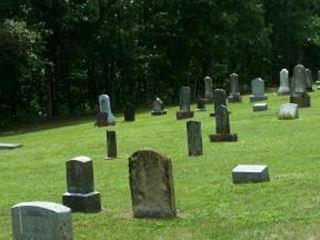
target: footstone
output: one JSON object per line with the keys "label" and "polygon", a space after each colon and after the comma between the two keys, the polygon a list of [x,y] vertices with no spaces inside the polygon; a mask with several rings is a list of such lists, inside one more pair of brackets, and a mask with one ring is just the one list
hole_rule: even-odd
{"label": "footstone", "polygon": [[232,170],[232,174],[233,182],[234,184],[247,183],[255,183],[269,181],[269,176],[268,167],[265,165],[238,165],[237,167]]}
{"label": "footstone", "polygon": [[288,103],[280,106],[278,115],[278,119],[282,120],[297,119],[299,117],[298,110],[298,105],[296,104]]}
{"label": "footstone", "polygon": [[164,105],[163,101],[159,98],[156,98],[153,103],[153,110],[151,111],[151,115],[155,116],[159,116],[167,114],[167,112],[168,111],[164,110]]}
{"label": "footstone", "polygon": [[101,209],[101,202],[100,193],[94,191],[94,182],[92,161],[89,157],[81,156],[70,160],[66,162],[67,174],[67,184],[68,192],[64,193],[62,199],[64,205],[70,207],[73,212],[81,212],[88,213],[99,212]]}
{"label": "footstone", "polygon": [[202,137],[201,126],[201,122],[195,121],[188,121],[187,123],[187,127],[188,145],[188,150],[189,156],[198,156],[202,155],[203,151],[202,144]]}
{"label": "footstone", "polygon": [[107,145],[107,159],[112,159],[117,158],[117,149],[116,132],[114,131],[107,131],[106,135]]}
{"label": "footstone", "polygon": [[267,100],[267,97],[265,93],[265,85],[264,81],[260,78],[257,78],[251,81],[251,85],[252,95],[250,97],[250,102],[262,101]]}
{"label": "footstone", "polygon": [[72,225],[71,210],[67,207],[59,204],[48,202],[26,202],[15,205],[11,209],[12,222],[13,238],[15,240],[73,240]]}
{"label": "footstone", "polygon": [[241,102],[242,100],[240,93],[239,82],[238,78],[238,74],[234,73],[233,72],[230,76],[230,95],[228,97],[228,102],[232,103]]}
{"label": "footstone", "polygon": [[129,176],[131,193],[133,212],[134,217],[139,218],[172,218],[176,216],[176,212],[174,191],[172,171],[172,164],[170,159],[160,154],[150,150],[145,150],[134,153],[129,159]]}
{"label": "footstone", "polygon": [[2,143],[0,143],[0,151],[1,149],[3,150],[10,149],[14,149],[22,147],[22,144],[18,143],[18,144]]}
{"label": "footstone", "polygon": [[268,104],[266,103],[254,103],[253,106],[253,110],[254,112],[261,111],[267,111],[268,109]]}

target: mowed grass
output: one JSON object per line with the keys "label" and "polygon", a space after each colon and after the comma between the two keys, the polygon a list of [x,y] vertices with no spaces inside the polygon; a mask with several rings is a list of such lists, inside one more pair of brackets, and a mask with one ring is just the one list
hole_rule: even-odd
{"label": "mowed grass", "polygon": [[[10,207],[17,203],[25,201],[50,201],[60,203],[62,195],[66,190],[66,182],[65,161],[73,157],[83,155],[91,157],[94,163],[95,189],[101,192],[103,211],[97,214],[73,214],[73,224],[74,240],[135,239],[255,239],[320,239],[320,91],[312,94],[312,108],[300,109],[300,119],[291,121],[279,121],[276,116],[279,104],[288,102],[288,97],[280,97],[269,94],[269,111],[254,113],[246,95],[241,104],[229,104],[232,133],[238,133],[239,142],[233,143],[210,143],[208,136],[214,132],[214,119],[209,117],[212,107],[207,105],[207,112],[195,112],[195,120],[200,120],[202,124],[204,155],[200,157],[187,157],[186,120],[175,121],[176,106],[168,108],[168,115],[152,118],[148,112],[137,113],[136,122],[132,123],[123,122],[123,117],[118,115],[116,127],[94,128],[93,121],[76,122],[70,126],[52,125],[50,129],[8,134],[2,134],[0,142],[20,142],[24,144],[22,149],[0,151],[0,240],[11,239],[11,224]],[[150,220],[136,219],[132,218],[131,200],[128,177],[128,157],[136,150],[153,149],[172,157],[176,204],[179,214],[176,220]],[[233,185],[231,179],[231,171],[237,164],[268,164],[271,182],[258,184]],[[103,160],[106,151],[105,134],[106,129],[116,129],[117,135],[119,159],[111,161]]]}

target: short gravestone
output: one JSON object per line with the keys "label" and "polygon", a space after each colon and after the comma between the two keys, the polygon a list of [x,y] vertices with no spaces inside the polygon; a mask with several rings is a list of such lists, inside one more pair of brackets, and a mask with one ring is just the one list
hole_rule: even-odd
{"label": "short gravestone", "polygon": [[228,97],[228,102],[232,103],[241,102],[242,100],[240,93],[240,89],[239,84],[238,74],[234,73],[233,72],[230,76],[230,93]]}
{"label": "short gravestone", "polygon": [[106,159],[113,159],[117,158],[117,149],[116,132],[114,131],[108,131],[106,132],[107,148],[107,155]]}
{"label": "short gravestone", "polygon": [[269,176],[268,167],[265,165],[238,165],[237,167],[232,170],[232,176],[233,182],[234,184],[247,183],[255,183],[269,181]]}
{"label": "short gravestone", "polygon": [[202,144],[202,137],[201,126],[201,122],[197,121],[188,121],[187,123],[187,127],[188,145],[188,150],[189,156],[198,156],[202,155],[203,151]]}
{"label": "short gravestone", "polygon": [[306,82],[305,78],[306,76],[305,72],[305,68],[304,66],[299,64],[295,66],[293,72],[293,76],[291,85],[290,98],[290,103],[294,103],[298,105],[298,107],[310,107],[311,105],[310,97],[307,92],[306,87]]}
{"label": "short gravestone", "polygon": [[115,125],[116,121],[116,120],[111,110],[111,105],[109,96],[105,94],[103,94],[99,96],[99,106],[100,110],[97,117],[96,125],[99,127],[104,126]]}
{"label": "short gravestone", "polygon": [[265,85],[264,81],[260,78],[257,78],[251,81],[251,87],[252,95],[250,97],[250,102],[262,101],[267,100],[267,97],[265,93]]}
{"label": "short gravestone", "polygon": [[101,201],[99,192],[94,191],[94,180],[92,160],[89,158],[84,156],[80,156],[70,160],[66,162],[67,176],[67,186],[68,192],[63,194],[63,205],[68,206],[74,212],[94,213],[101,211]]}
{"label": "short gravestone", "polygon": [[162,100],[160,98],[156,98],[153,103],[153,110],[151,111],[151,115],[158,116],[167,114],[167,112],[164,108],[164,104]]}
{"label": "short gravestone", "polygon": [[59,204],[48,202],[25,202],[16,205],[11,208],[12,223],[13,237],[14,240],[73,240],[71,210],[67,207]]}
{"label": "short gravestone", "polygon": [[172,171],[172,164],[170,159],[160,154],[150,150],[136,151],[129,159],[129,175],[133,212],[134,218],[172,218],[176,216],[175,198]]}
{"label": "short gravestone", "polygon": [[287,103],[280,106],[278,115],[278,119],[283,120],[288,120],[295,119],[299,118],[298,109],[298,105],[296,104],[291,103]]}
{"label": "short gravestone", "polygon": [[212,78],[211,78],[208,76],[206,76],[203,81],[204,81],[205,91],[205,93],[204,97],[206,102],[212,102],[213,98],[213,82]]}
{"label": "short gravestone", "polygon": [[205,99],[201,98],[198,98],[197,101],[197,109],[195,110],[200,111],[206,111],[206,103]]}
{"label": "short gravestone", "polygon": [[135,108],[133,104],[129,102],[126,105],[124,112],[124,121],[128,122],[132,122],[135,121]]}
{"label": "short gravestone", "polygon": [[254,112],[263,111],[267,111],[268,109],[268,104],[266,103],[254,103],[253,106],[253,110]]}
{"label": "short gravestone", "polygon": [[215,116],[216,114],[216,110],[218,106],[222,105],[227,106],[226,95],[226,94],[225,90],[221,89],[216,89],[215,88],[213,97],[214,107],[214,112],[209,114],[211,115],[209,116]]}
{"label": "short gravestone", "polygon": [[18,143],[17,144],[7,143],[0,143],[0,150],[9,150],[18,148],[22,147],[22,144]]}
{"label": "short gravestone", "polygon": [[191,118],[194,116],[194,112],[192,111],[191,110],[191,91],[189,87],[182,87],[180,90],[180,99],[179,110],[176,114],[177,120]]}
{"label": "short gravestone", "polygon": [[288,95],[289,95],[290,91],[289,82],[289,73],[287,69],[282,69],[280,72],[280,85],[277,93],[278,93],[279,96]]}
{"label": "short gravestone", "polygon": [[230,130],[229,115],[228,109],[223,105],[217,106],[215,119],[216,121],[216,134],[210,135],[209,137],[211,142],[234,142],[238,139],[236,134],[232,134]]}
{"label": "short gravestone", "polygon": [[306,89],[308,92],[312,92],[313,90],[313,84],[312,71],[310,69],[306,68],[305,71],[305,77],[306,85]]}

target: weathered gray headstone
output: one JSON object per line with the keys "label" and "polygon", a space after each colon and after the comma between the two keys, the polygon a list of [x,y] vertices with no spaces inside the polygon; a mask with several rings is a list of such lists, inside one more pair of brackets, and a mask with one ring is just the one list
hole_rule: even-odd
{"label": "weathered gray headstone", "polygon": [[233,141],[237,141],[237,135],[235,134],[231,134],[230,127],[229,118],[229,114],[228,110],[225,105],[221,105],[217,107],[216,112],[215,121],[216,119],[216,134],[210,135],[209,137],[211,142],[222,142],[226,141],[229,142]]}
{"label": "weathered gray headstone", "polygon": [[106,132],[107,146],[107,159],[112,159],[117,158],[117,149],[116,132],[114,131],[108,131]]}
{"label": "weathered gray headstone", "polygon": [[233,182],[234,184],[245,183],[256,183],[260,182],[269,181],[270,180],[269,176],[268,167],[265,165],[238,165],[237,167],[232,170],[232,174]]}
{"label": "weathered gray headstone", "polygon": [[116,121],[116,120],[111,110],[111,107],[109,95],[103,94],[99,96],[99,103],[100,111],[97,117],[97,120],[96,125],[100,127],[101,126],[115,125]]}
{"label": "weathered gray headstone", "polygon": [[18,143],[17,144],[7,143],[0,143],[0,150],[14,149],[22,147],[22,144]]}
{"label": "weathered gray headstone", "polygon": [[187,124],[187,128],[188,144],[188,148],[189,156],[198,156],[202,155],[203,151],[202,144],[202,137],[201,126],[201,122],[197,121],[188,121]]}
{"label": "weathered gray headstone", "polygon": [[182,87],[180,90],[180,99],[179,110],[176,114],[177,119],[179,120],[184,119],[191,118],[194,116],[194,112],[192,111],[191,110],[191,91],[189,87]]}
{"label": "weathered gray headstone", "polygon": [[288,103],[280,106],[278,115],[278,119],[283,120],[291,119],[295,119],[299,118],[298,108],[298,104]]}
{"label": "weathered gray headstone", "polygon": [[268,109],[268,104],[266,103],[254,103],[253,106],[253,110],[254,112],[261,111],[267,111]]}
{"label": "weathered gray headstone", "polygon": [[230,76],[230,94],[228,98],[228,100],[230,103],[241,102],[242,100],[240,93],[239,83],[238,74],[234,73],[233,72]]}
{"label": "weathered gray headstone", "polygon": [[293,72],[293,76],[291,85],[290,98],[290,103],[293,103],[298,104],[298,107],[310,107],[311,104],[310,97],[307,92],[306,87],[306,77],[305,70],[304,66],[299,64],[295,66]]}
{"label": "weathered gray headstone", "polygon": [[265,85],[264,81],[260,78],[257,78],[251,81],[251,85],[252,95],[250,97],[250,102],[262,101],[267,100],[267,97],[265,93]]}
{"label": "weathered gray headstone", "polygon": [[290,93],[289,80],[289,73],[287,69],[282,69],[280,72],[280,85],[278,91],[278,95],[282,96],[283,95],[288,95]]}
{"label": "weathered gray headstone", "polygon": [[226,95],[226,94],[225,90],[221,89],[216,89],[215,88],[213,97],[214,105],[214,112],[209,115],[211,116],[215,116],[216,114],[216,110],[218,106],[222,105],[227,106]]}
{"label": "weathered gray headstone", "polygon": [[313,82],[312,73],[310,69],[306,68],[305,71],[306,88],[306,89],[308,92],[312,92],[313,91],[312,86],[313,88]]}
{"label": "weathered gray headstone", "polygon": [[170,159],[160,154],[150,150],[142,150],[134,153],[129,159],[129,174],[132,203],[134,217],[139,218],[171,218],[176,217],[176,213],[174,189],[172,171],[172,164]]}
{"label": "weathered gray headstone", "polygon": [[156,98],[153,103],[153,111],[151,111],[151,114],[155,116],[164,115],[168,113],[166,112],[168,111],[164,110],[164,105],[163,101],[159,98]]}
{"label": "weathered gray headstone", "polygon": [[66,162],[67,174],[67,186],[68,192],[63,194],[63,205],[67,206],[71,208],[73,212],[81,212],[88,213],[99,212],[101,209],[101,201],[99,192],[94,191],[94,180],[92,160],[89,158],[84,156],[80,156],[70,160]]}
{"label": "weathered gray headstone", "polygon": [[124,116],[124,121],[129,122],[134,122],[135,120],[135,109],[134,105],[130,102],[127,102],[126,107],[125,105]]}
{"label": "weathered gray headstone", "polygon": [[212,78],[211,78],[208,76],[207,75],[204,79],[205,90],[205,94],[204,96],[207,101],[211,101],[213,97],[213,83]]}
{"label": "weathered gray headstone", "polygon": [[71,210],[67,207],[59,204],[48,202],[25,202],[16,205],[11,208],[12,223],[13,237],[14,240],[73,240]]}

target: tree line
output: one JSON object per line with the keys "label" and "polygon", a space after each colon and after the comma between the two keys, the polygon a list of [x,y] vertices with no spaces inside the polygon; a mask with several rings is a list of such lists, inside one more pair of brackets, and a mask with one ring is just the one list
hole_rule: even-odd
{"label": "tree line", "polygon": [[320,69],[319,63],[320,51],[320,2],[316,0],[187,0],[25,0],[1,0],[0,5],[0,126],[5,126],[13,122],[28,122],[40,119],[53,119],[57,117],[94,112],[97,108],[99,94],[106,93],[111,97],[113,107],[119,110],[129,101],[137,105],[149,104],[157,95],[168,103],[176,103],[180,86],[187,85],[192,88],[194,97],[203,94],[203,78],[207,75],[213,77],[215,87],[227,87],[229,74],[233,72],[239,73],[241,84],[249,84],[251,79],[260,76],[270,85],[277,83],[279,71],[284,67],[291,69],[296,63],[301,63],[314,70]]}

